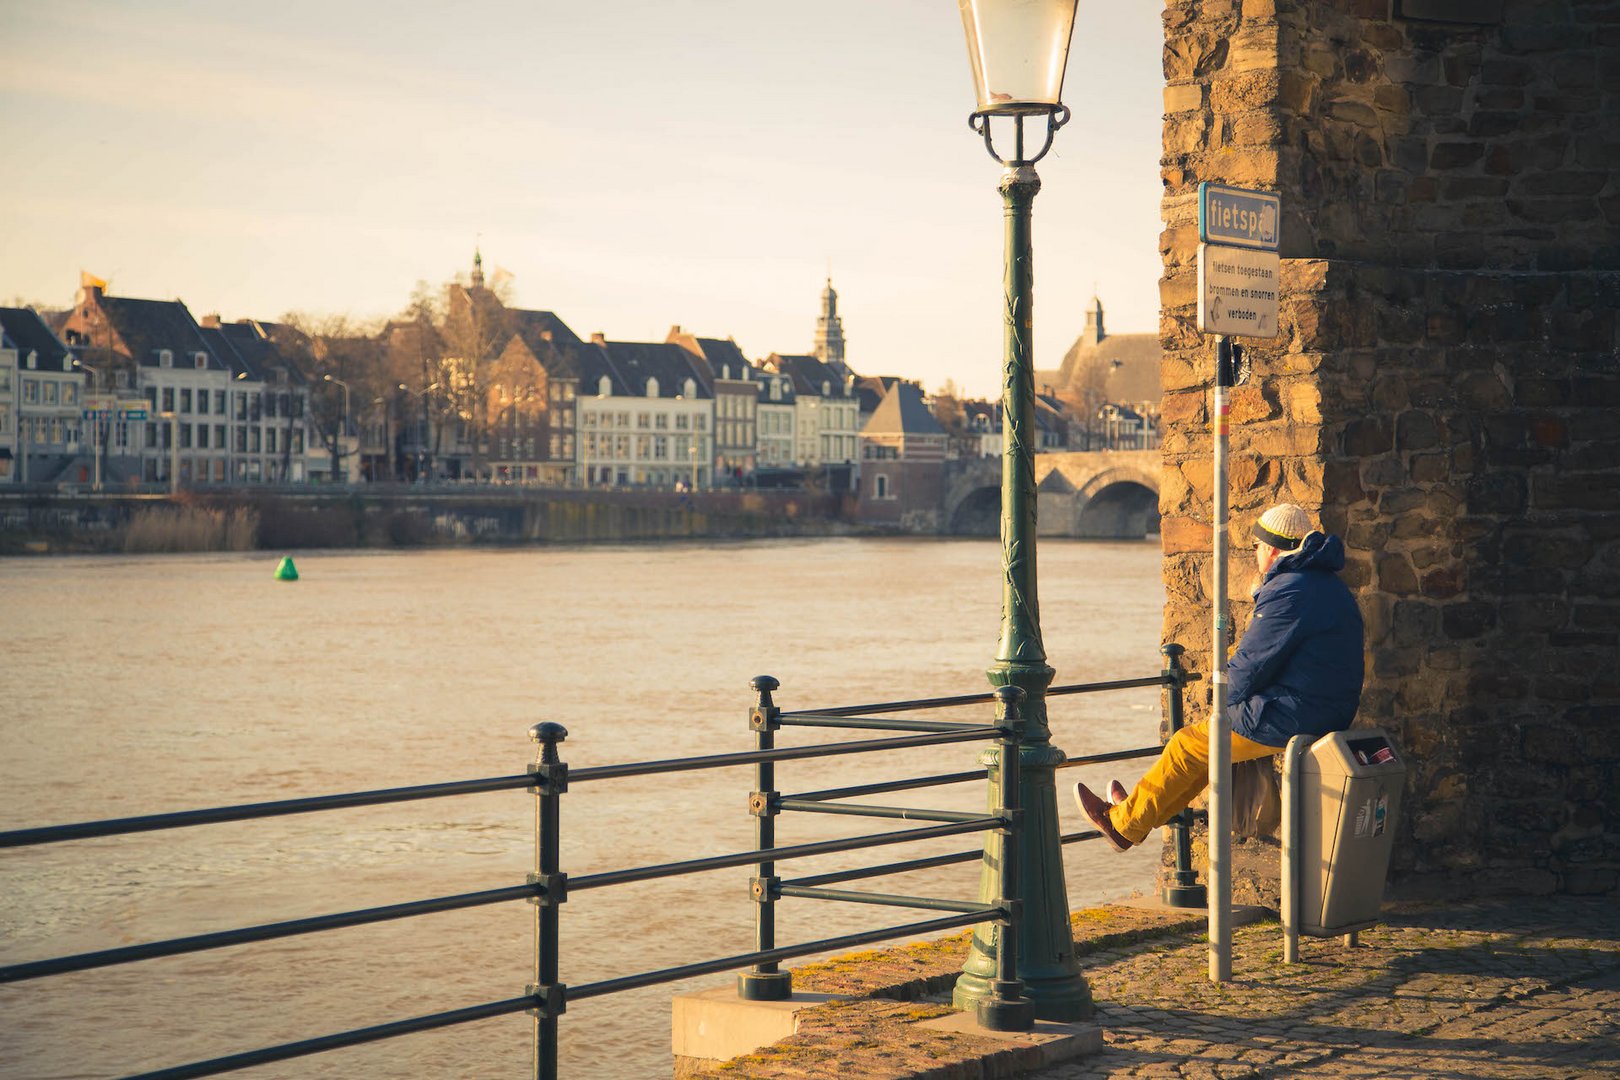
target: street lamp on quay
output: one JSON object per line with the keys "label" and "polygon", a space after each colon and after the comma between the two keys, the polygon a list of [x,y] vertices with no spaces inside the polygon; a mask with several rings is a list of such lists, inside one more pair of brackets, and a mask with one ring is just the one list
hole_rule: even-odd
{"label": "street lamp on quay", "polygon": [[[1005,218],[1003,404],[1003,458],[1001,500],[1003,592],[1001,638],[994,662],[987,673],[992,686],[1015,686],[1023,691],[1021,711],[1025,723],[1019,769],[1019,802],[1024,816],[1015,848],[1004,852],[1001,831],[987,832],[980,898],[993,902],[999,898],[999,869],[1005,856],[1014,863],[1023,906],[1016,936],[1011,941],[1000,923],[979,924],[952,999],[956,1008],[976,1010],[988,1027],[1027,1027],[1029,1010],[1040,1020],[1072,1021],[1092,1015],[1092,998],[1075,959],[1064,879],[1054,771],[1066,756],[1051,743],[1044,697],[1055,671],[1048,665],[1039,622],[1036,557],[1037,499],[1033,458],[1037,436],[1034,411],[1031,208],[1041,184],[1034,168],[1071,114],[1060,99],[1078,0],[959,0],[977,98],[968,122],[1003,169],[999,182]],[[999,772],[999,753],[994,747],[980,756],[994,779]],[[1025,128],[1043,121],[1038,148],[1031,154]],[[996,147],[997,129],[1005,140],[1010,126],[1012,155],[1006,158]],[[998,966],[998,956],[1006,950],[1010,963]]]}
{"label": "street lamp on quay", "polygon": [[[102,488],[101,477],[101,419],[96,414],[99,410],[92,408],[86,408],[81,411],[89,412],[92,426],[93,438],[93,491],[99,492]],[[100,389],[102,381],[99,367],[84,363],[80,358],[74,357],[70,366],[90,373],[96,386],[95,404],[100,405]]]}
{"label": "street lamp on quay", "polygon": [[419,399],[422,404],[422,427],[417,458],[417,482],[426,483],[425,473],[430,464],[427,449],[429,444],[430,430],[428,395],[433,391],[440,388],[440,384],[436,382],[431,383],[418,390],[413,389],[405,383],[397,383],[397,389]]}
{"label": "street lamp on quay", "polygon": [[347,435],[347,424],[350,413],[350,387],[346,382],[328,373],[322,375],[323,381],[333,383],[342,389],[343,408],[340,417],[339,429],[333,443],[332,479],[334,483],[338,482],[338,473],[342,457],[341,446]]}

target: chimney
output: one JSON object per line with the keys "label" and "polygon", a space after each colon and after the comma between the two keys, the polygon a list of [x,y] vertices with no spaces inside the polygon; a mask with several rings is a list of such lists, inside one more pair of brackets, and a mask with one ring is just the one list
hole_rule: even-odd
{"label": "chimney", "polygon": [[204,328],[219,329],[221,325],[221,319],[220,315],[216,313],[204,315],[201,324]]}
{"label": "chimney", "polygon": [[604,346],[608,343],[605,337],[605,332],[596,331],[591,333],[591,343],[598,345]]}

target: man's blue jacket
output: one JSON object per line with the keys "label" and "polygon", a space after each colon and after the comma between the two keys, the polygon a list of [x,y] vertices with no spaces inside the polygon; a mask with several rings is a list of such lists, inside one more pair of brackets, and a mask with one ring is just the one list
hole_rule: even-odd
{"label": "man's blue jacket", "polygon": [[1363,680],[1363,623],[1355,600],[1337,575],[1346,562],[1340,538],[1313,531],[1295,549],[1274,562],[1256,596],[1252,622],[1228,665],[1227,713],[1231,730],[1261,744],[1282,748],[1294,734],[1321,735],[1349,728],[1358,708]]}

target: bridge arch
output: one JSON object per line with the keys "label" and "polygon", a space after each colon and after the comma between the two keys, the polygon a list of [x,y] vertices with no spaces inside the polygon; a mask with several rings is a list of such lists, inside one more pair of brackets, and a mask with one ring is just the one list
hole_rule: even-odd
{"label": "bridge arch", "polygon": [[[1138,539],[1158,530],[1159,451],[1093,451],[1036,455],[1035,465],[1039,503],[1039,531],[1042,536]],[[941,522],[946,534],[962,536],[999,536],[1001,460],[987,458],[952,463],[948,468]]]}

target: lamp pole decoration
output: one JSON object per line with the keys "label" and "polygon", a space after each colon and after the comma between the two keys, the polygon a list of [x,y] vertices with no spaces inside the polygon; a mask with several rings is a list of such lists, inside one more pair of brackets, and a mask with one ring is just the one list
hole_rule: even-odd
{"label": "lamp pole decoration", "polygon": [[1213,454],[1212,483],[1212,713],[1209,724],[1208,919],[1208,978],[1219,983],[1231,978],[1231,868],[1232,772],[1230,723],[1227,714],[1227,663],[1230,641],[1228,586],[1228,475],[1230,388],[1248,381],[1242,348],[1231,339],[1234,334],[1270,338],[1278,335],[1280,197],[1275,194],[1206,183],[1199,184],[1199,222],[1197,330],[1217,335],[1211,414]]}
{"label": "lamp pole decoration", "polygon": [[[1061,85],[1074,23],[1076,0],[959,0],[979,104],[969,122],[1003,170],[998,184],[1005,212],[1004,298],[1002,536],[1003,605],[999,648],[987,674],[992,686],[1021,689],[1024,730],[1017,744],[1017,800],[1024,817],[1010,861],[1017,871],[1017,897],[1023,907],[1012,949],[1018,979],[1038,1019],[1070,1022],[1092,1015],[1092,999],[1075,957],[1064,878],[1054,772],[1066,755],[1051,743],[1044,697],[1055,671],[1048,665],[1040,628],[1036,562],[1037,502],[1033,456],[1035,445],[1033,350],[1031,209],[1041,184],[1034,167],[1070,114],[1061,103]],[[983,1014],[996,1012],[998,925],[987,923],[975,926],[970,953],[953,991],[953,1006]],[[1005,892],[999,880],[1003,839],[999,830],[986,833],[980,897],[990,904]],[[1001,771],[1001,748],[989,748],[979,757],[990,773],[991,812]],[[1014,153],[1004,158],[993,140],[992,121],[1010,123]],[[1033,154],[1026,149],[1025,123],[1032,118],[1045,119],[1044,140]]]}

